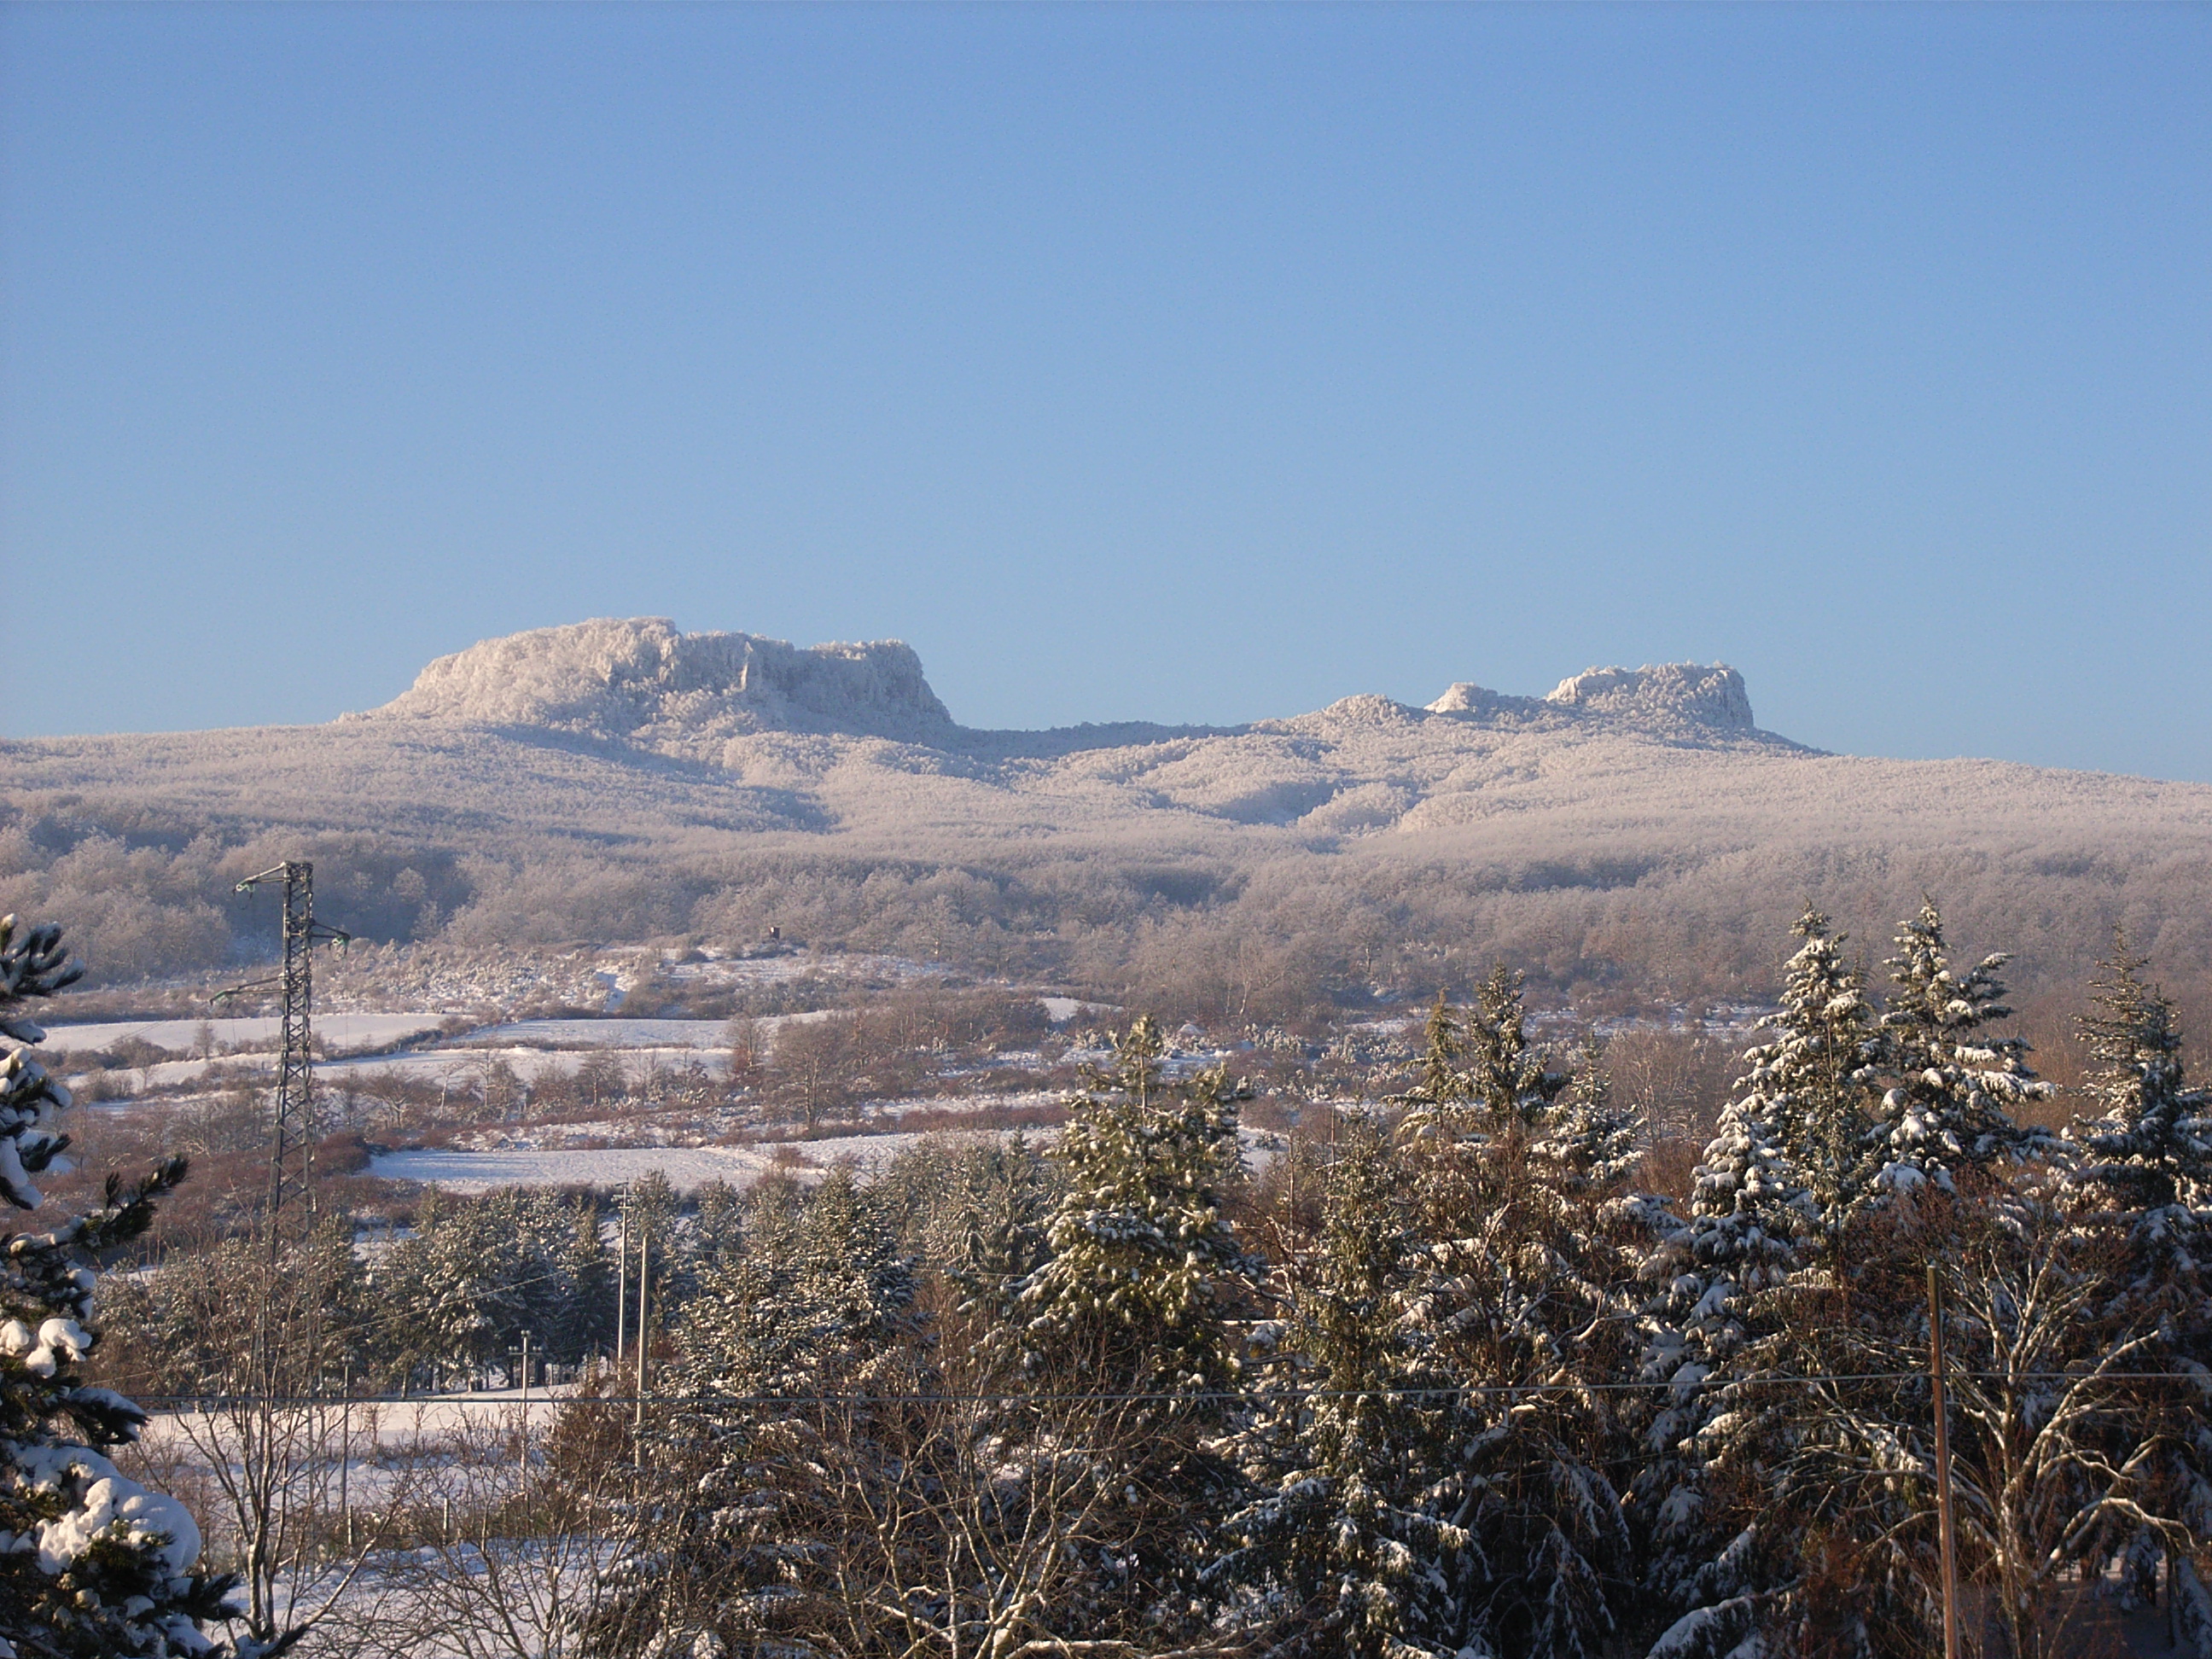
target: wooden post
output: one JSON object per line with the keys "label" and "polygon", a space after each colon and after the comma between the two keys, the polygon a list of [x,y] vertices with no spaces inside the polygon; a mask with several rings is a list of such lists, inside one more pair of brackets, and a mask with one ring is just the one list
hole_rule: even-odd
{"label": "wooden post", "polygon": [[520,1333],[521,1352],[520,1360],[520,1428],[519,1440],[519,1459],[520,1487],[526,1500],[529,1473],[528,1466],[530,1377],[530,1346],[532,1332],[526,1329]]}
{"label": "wooden post", "polygon": [[647,1376],[649,1280],[649,1236],[641,1227],[639,1239],[640,1272],[637,1297],[638,1332],[634,1430],[641,1435]]}
{"label": "wooden post", "polygon": [[350,1415],[350,1364],[349,1359],[343,1373],[341,1406],[343,1413],[339,1479],[340,1488],[339,1503],[342,1523],[346,1537],[348,1553],[351,1550],[352,1528],[349,1509]]}
{"label": "wooden post", "polygon": [[629,1231],[629,1212],[628,1195],[625,1190],[618,1233],[617,1260],[617,1326],[614,1359],[617,1377],[622,1357],[626,1349],[625,1302],[627,1292],[627,1251]]}
{"label": "wooden post", "polygon": [[1943,1306],[1937,1267],[1931,1262],[1927,1270],[1930,1324],[1930,1372],[1935,1425],[1935,1456],[1938,1504],[1945,1659],[1960,1659],[1954,1516],[1950,1470],[1945,1376]]}

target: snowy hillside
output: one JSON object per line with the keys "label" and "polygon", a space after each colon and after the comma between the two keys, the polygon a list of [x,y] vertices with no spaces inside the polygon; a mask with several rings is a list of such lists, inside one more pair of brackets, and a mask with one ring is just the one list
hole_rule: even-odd
{"label": "snowy hillside", "polygon": [[1742,678],[1720,665],[1589,669],[1539,698],[1455,684],[1425,709],[1358,695],[1314,713],[1231,729],[1127,726],[991,732],[957,726],[903,644],[795,647],[746,635],[693,635],[654,619],[592,623],[492,640],[432,665],[392,703],[326,726],[0,743],[0,906],[72,916],[82,946],[115,974],[233,951],[230,863],[303,850],[323,859],[333,911],[369,933],[508,943],[761,934],[1112,975],[1207,972],[1268,952],[1299,958],[1267,973],[1407,978],[1407,960],[1503,953],[1565,981],[1668,965],[1707,988],[1756,980],[1806,896],[1877,941],[1924,888],[1943,898],[1972,939],[2021,951],[2026,973],[2072,971],[2121,919],[2171,972],[2212,966],[2212,787],[1978,761],[1903,762],[1820,754],[1757,728]]}

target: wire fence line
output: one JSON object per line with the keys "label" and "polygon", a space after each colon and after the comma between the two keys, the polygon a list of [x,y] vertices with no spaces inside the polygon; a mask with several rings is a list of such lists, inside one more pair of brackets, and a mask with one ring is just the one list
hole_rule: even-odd
{"label": "wire fence line", "polygon": [[[519,1391],[497,1394],[204,1394],[139,1397],[141,1407],[159,1412],[227,1410],[246,1407],[405,1406],[513,1410],[522,1405],[707,1407],[1074,1404],[1244,1402],[1258,1405],[1328,1399],[1446,1399],[1558,1394],[1666,1392],[1774,1385],[1815,1385],[1927,1382],[1931,1373],[1920,1369],[1851,1373],[1776,1373],[1680,1382],[1669,1379],[1249,1390],[783,1394],[542,1394],[526,1402]],[[2182,1371],[1996,1371],[1945,1369],[1946,1380],[2015,1382],[2184,1382],[2212,1390],[2212,1378]]]}

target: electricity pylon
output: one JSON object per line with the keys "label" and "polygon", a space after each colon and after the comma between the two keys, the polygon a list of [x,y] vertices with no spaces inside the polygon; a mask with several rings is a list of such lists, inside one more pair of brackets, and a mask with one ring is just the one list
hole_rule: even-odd
{"label": "electricity pylon", "polygon": [[348,941],[351,935],[313,919],[313,864],[288,861],[237,884],[236,891],[245,893],[280,879],[283,884],[283,971],[277,977],[235,987],[217,995],[217,1003],[247,990],[282,985],[281,1061],[272,1114],[266,1222],[272,1259],[280,1253],[283,1233],[280,1218],[288,1198],[313,1213],[312,1163],[315,1136],[312,1050],[312,952],[315,944]]}

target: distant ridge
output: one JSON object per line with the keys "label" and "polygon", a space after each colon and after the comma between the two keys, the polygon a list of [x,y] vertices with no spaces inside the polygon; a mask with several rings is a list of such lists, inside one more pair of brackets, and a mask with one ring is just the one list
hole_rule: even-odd
{"label": "distant ridge", "polygon": [[1630,983],[1735,995],[1768,986],[1790,923],[1810,899],[1876,956],[1896,919],[1935,893],[1963,941],[2013,950],[2023,981],[2079,973],[2121,921],[2168,975],[2212,974],[2212,787],[1967,760],[1907,761],[1820,754],[1759,728],[1742,677],[1725,664],[1593,667],[1534,697],[1456,683],[1425,708],[1361,693],[1311,712],[1225,729],[1126,722],[1024,732],[964,728],[931,689],[915,652],[898,641],[802,647],[742,633],[682,634],[665,618],[589,622],[488,641],[432,664],[392,702],[328,725],[0,742],[0,908],[71,921],[87,957],[116,977],[231,961],[252,938],[231,888],[281,857],[313,856],[330,870],[331,913],[358,936],[475,945],[785,937],[927,956],[1126,988],[1166,986],[1245,1019],[1323,988],[1358,999],[1376,986],[1433,986],[1439,963],[1506,961],[1605,996]]}
{"label": "distant ridge", "polygon": [[[820,644],[802,649],[783,641],[739,632],[680,633],[668,618],[599,619],[489,639],[428,665],[405,694],[354,720],[391,718],[559,732],[614,741],[672,756],[717,762],[731,740],[772,732],[866,737],[974,753],[1054,755],[1195,736],[1227,736],[1296,724],[1279,720],[1224,728],[1124,722],[1061,728],[1048,732],[993,732],[961,727],[928,684],[919,655],[902,641]],[[1301,720],[1419,720],[1428,714],[1510,727],[1553,726],[1575,717],[1691,741],[1704,737],[1783,742],[1757,730],[1743,678],[1731,666],[1688,663],[1589,668],[1540,699],[1502,694],[1461,681],[1421,711],[1368,695],[1346,698]]]}

